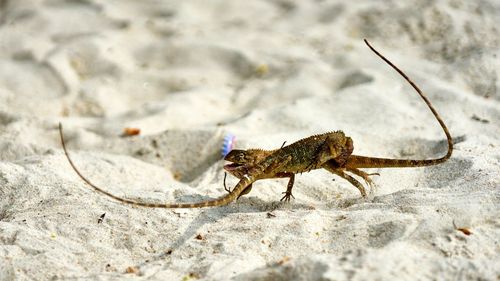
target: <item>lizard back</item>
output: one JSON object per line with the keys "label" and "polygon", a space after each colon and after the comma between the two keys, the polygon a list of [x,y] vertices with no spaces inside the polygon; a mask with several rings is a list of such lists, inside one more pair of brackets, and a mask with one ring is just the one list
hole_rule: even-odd
{"label": "lizard back", "polygon": [[[264,159],[263,161],[259,164],[270,168],[273,173],[281,172],[288,173],[297,173],[306,172],[310,170],[319,168],[323,162],[339,157],[344,158],[352,153],[352,140],[341,131],[336,131],[315,135],[302,139],[275,151]],[[318,157],[324,149],[329,149],[328,158],[320,159]],[[280,167],[276,169],[272,169],[274,166]]]}

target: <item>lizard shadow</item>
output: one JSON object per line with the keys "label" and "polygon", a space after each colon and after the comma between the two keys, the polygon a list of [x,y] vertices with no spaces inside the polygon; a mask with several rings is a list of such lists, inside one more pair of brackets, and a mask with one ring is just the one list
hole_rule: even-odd
{"label": "lizard shadow", "polygon": [[[191,221],[182,234],[179,235],[177,239],[170,244],[165,250],[158,254],[156,254],[147,258],[142,262],[135,266],[142,272],[141,268],[147,266],[156,262],[162,261],[168,258],[172,253],[180,248],[190,239],[194,239],[198,231],[202,226],[223,218],[237,212],[236,208],[232,208],[229,206],[225,206],[221,207],[215,208],[210,208],[202,211]],[[190,219],[187,216],[186,219]]]}
{"label": "lizard shadow", "polygon": [[275,210],[286,209],[311,209],[310,205],[299,203],[286,203],[278,201],[271,201],[263,200],[255,196],[247,197],[243,197],[229,205],[215,208],[210,208],[202,210],[189,224],[179,237],[174,241],[163,251],[146,259],[142,262],[136,265],[139,270],[143,267],[147,266],[153,263],[162,261],[168,258],[173,252],[179,250],[189,239],[195,239],[203,225],[212,223],[234,214],[245,213],[262,213],[263,218],[269,215],[269,213]]}

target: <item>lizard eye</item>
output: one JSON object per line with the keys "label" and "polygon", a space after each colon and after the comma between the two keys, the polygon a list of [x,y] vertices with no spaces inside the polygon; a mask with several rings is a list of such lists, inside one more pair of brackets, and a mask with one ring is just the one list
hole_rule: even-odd
{"label": "lizard eye", "polygon": [[228,153],[224,159],[227,161],[235,162],[236,163],[240,163],[240,164],[245,162],[246,154],[244,151],[236,150],[232,150],[232,151]]}

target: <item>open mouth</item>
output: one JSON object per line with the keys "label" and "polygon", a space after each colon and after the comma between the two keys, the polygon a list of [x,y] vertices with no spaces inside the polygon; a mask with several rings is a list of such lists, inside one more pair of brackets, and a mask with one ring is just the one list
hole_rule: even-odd
{"label": "open mouth", "polygon": [[241,164],[233,163],[229,164],[225,164],[223,168],[227,171],[230,172],[235,170],[244,165]]}

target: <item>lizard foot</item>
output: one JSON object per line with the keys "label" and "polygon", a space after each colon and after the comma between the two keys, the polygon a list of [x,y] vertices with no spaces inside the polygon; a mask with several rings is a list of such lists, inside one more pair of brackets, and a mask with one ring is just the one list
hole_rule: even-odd
{"label": "lizard foot", "polygon": [[370,191],[372,191],[375,186],[375,184],[372,179],[369,178],[369,176],[371,176],[375,175],[379,176],[379,173],[367,173],[361,170],[354,168],[349,168],[346,170],[362,178],[365,182],[370,188]]}
{"label": "lizard foot", "polygon": [[280,200],[281,201],[290,202],[291,198],[295,199],[295,198],[291,192],[289,192],[286,191],[282,193],[285,194]]}

